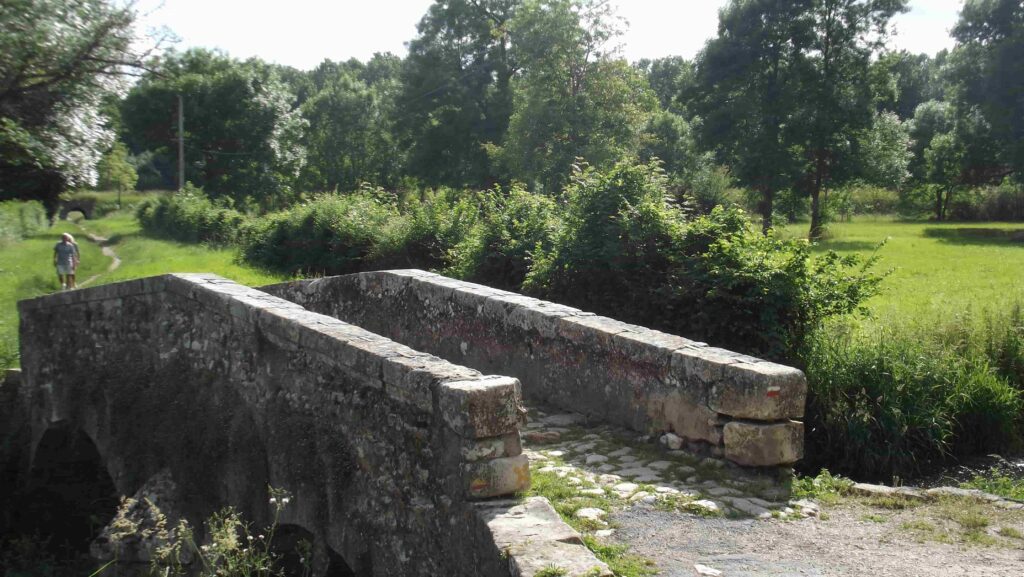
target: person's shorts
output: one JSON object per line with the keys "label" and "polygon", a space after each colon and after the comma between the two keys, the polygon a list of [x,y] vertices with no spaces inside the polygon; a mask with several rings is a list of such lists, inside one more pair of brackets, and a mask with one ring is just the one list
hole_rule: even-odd
{"label": "person's shorts", "polygon": [[59,265],[58,263],[57,267],[57,275],[71,275],[75,274],[75,268],[71,265]]}

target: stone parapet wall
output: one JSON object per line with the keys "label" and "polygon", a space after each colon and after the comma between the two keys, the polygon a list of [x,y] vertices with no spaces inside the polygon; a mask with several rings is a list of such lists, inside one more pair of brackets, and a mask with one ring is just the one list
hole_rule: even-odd
{"label": "stone parapet wall", "polygon": [[471,502],[524,490],[529,484],[528,462],[521,452],[518,429],[522,414],[520,383],[514,378],[489,376],[413,349],[353,325],[213,275],[167,275],[65,293],[19,302],[23,375],[15,403],[28,415],[33,445],[56,423],[84,431],[95,443],[120,494],[131,495],[156,475],[170,474],[185,510],[173,512],[196,523],[221,506],[234,505],[259,525],[270,521],[267,486],[283,488],[295,495],[279,521],[301,526],[343,557],[358,575],[460,575],[501,574],[506,563],[493,555],[494,538]]}
{"label": "stone parapet wall", "polygon": [[313,310],[356,324],[410,346],[488,373],[506,374],[520,379],[527,397],[649,434],[669,432],[744,466],[774,466],[791,464],[803,456],[802,416],[806,399],[806,379],[799,370],[553,303],[416,270],[397,270],[365,273],[273,285],[262,289]]}

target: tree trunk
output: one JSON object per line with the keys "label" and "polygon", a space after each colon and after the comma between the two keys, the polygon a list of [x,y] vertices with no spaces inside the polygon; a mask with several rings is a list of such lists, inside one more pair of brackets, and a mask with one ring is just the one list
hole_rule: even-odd
{"label": "tree trunk", "polygon": [[808,239],[812,241],[817,241],[822,239],[824,235],[824,230],[821,207],[821,193],[824,175],[824,160],[821,154],[819,153],[815,162],[815,171],[814,182],[810,192],[811,196],[811,221]]}
{"label": "tree trunk", "polygon": [[762,215],[762,233],[767,236],[768,233],[773,226],[773,211],[775,191],[770,188],[762,189],[761,213]]}
{"label": "tree trunk", "polygon": [[937,221],[944,221],[944,213],[943,206],[944,208],[943,198],[944,192],[942,187],[936,186],[935,191],[935,214]]}

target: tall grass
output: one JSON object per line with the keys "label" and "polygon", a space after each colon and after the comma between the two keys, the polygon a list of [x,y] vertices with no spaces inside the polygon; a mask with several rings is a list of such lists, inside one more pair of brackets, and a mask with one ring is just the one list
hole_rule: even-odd
{"label": "tall grass", "polygon": [[46,213],[43,204],[37,201],[12,201],[0,201],[0,246],[6,243],[16,241],[41,230],[46,226]]}
{"label": "tall grass", "polygon": [[878,323],[866,329],[854,330],[848,325],[833,322],[813,333],[801,355],[809,382],[807,465],[812,469],[823,466],[862,478],[882,479],[912,476],[951,457],[1020,448],[1024,433],[1024,321],[1019,304],[977,316],[963,315],[950,320],[890,326]]}

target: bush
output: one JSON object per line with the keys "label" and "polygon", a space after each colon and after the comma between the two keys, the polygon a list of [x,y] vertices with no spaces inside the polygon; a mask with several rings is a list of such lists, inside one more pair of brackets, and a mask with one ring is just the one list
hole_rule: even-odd
{"label": "bush", "polygon": [[950,203],[949,216],[950,220],[971,221],[1019,221],[1024,220],[1024,190],[1014,183],[1008,181],[998,186],[988,186],[958,192]]}
{"label": "bush", "polygon": [[874,333],[854,335],[848,328],[834,323],[813,333],[801,354],[809,382],[807,453],[806,463],[811,469],[826,464],[841,471],[864,477],[889,480],[894,476],[907,477],[949,457],[1018,447],[1024,432],[1024,387],[1021,379],[1023,327],[1018,308],[1016,312],[981,324],[962,321],[922,327],[880,328]]}
{"label": "bush", "polygon": [[834,252],[812,260],[807,243],[766,237],[754,231],[742,210],[720,208],[688,222],[682,213],[664,202],[664,177],[655,165],[620,165],[603,174],[588,168],[577,172],[565,194],[564,224],[548,250],[540,251],[523,287],[531,293],[607,315],[770,358],[785,359],[798,349],[806,333],[825,318],[855,310],[876,288],[881,278],[869,271],[872,261],[863,264],[855,257],[840,258]]}
{"label": "bush", "polygon": [[259,265],[293,274],[314,275],[346,274],[368,270],[367,266],[384,246],[394,246],[386,239],[409,225],[392,202],[369,191],[347,195],[325,194],[287,210],[270,214],[262,218],[250,220],[242,234],[242,251],[248,261]]}
{"label": "bush", "polygon": [[379,246],[372,252],[370,266],[377,269],[396,268],[420,268],[428,270],[439,270],[447,266],[450,251],[465,238],[479,218],[480,208],[473,195],[452,189],[443,189],[425,192],[420,196],[408,198],[398,207],[403,216],[386,229]]}
{"label": "bush", "polygon": [[224,245],[237,242],[239,234],[247,220],[246,216],[230,207],[216,204],[205,195],[202,190],[187,183],[185,189],[180,193],[163,196],[142,202],[136,209],[136,215],[144,231],[152,235],[187,242],[201,242]]}
{"label": "bush", "polygon": [[42,203],[38,201],[17,201],[11,200],[0,202],[0,244],[16,241],[41,230],[47,226],[46,212]]}
{"label": "bush", "polygon": [[481,194],[482,209],[477,223],[450,252],[450,265],[445,273],[464,279],[503,289],[515,291],[520,289],[532,264],[534,253],[550,249],[559,221],[556,215],[556,203],[549,197],[532,194],[519,186],[513,186],[506,194],[497,189]]}
{"label": "bush", "polygon": [[897,213],[900,203],[900,195],[897,191],[858,182],[829,191],[826,210],[833,219],[849,221],[855,215],[885,215]]}

